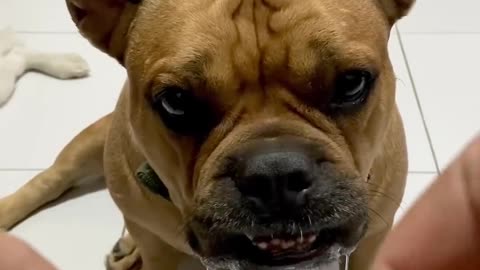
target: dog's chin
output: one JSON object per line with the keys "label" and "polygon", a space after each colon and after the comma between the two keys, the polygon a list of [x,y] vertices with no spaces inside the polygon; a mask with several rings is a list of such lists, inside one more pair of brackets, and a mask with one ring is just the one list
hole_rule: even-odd
{"label": "dog's chin", "polygon": [[239,251],[247,251],[242,253],[251,255],[247,256],[235,256],[235,255],[216,257],[199,257],[205,267],[209,270],[285,270],[295,269],[316,270],[331,269],[334,264],[338,268],[341,258],[349,255],[354,251],[355,247],[344,247],[340,245],[334,245],[326,247],[314,242],[310,247],[297,250],[278,251],[266,250],[260,248],[254,244],[242,244],[238,246]]}
{"label": "dog's chin", "polygon": [[217,259],[201,258],[202,264],[209,270],[292,270],[296,269],[309,270],[326,270],[337,269],[340,264],[340,258],[330,260],[326,261],[320,258],[316,258],[306,261],[295,264],[286,265],[274,266],[261,265],[253,263],[249,261],[243,261],[225,258],[226,259]]}
{"label": "dog's chin", "polygon": [[339,239],[331,236],[339,233],[331,230],[323,230],[319,232],[307,232],[300,235],[278,235],[258,236],[242,234],[233,234],[221,237],[213,236],[209,239],[203,239],[204,243],[208,242],[207,246],[209,250],[198,256],[202,262],[209,270],[253,270],[257,269],[262,270],[315,269],[317,270],[326,269],[333,264],[338,264],[342,257],[350,255],[354,250],[363,233],[363,227],[362,232],[347,241],[338,241]]}

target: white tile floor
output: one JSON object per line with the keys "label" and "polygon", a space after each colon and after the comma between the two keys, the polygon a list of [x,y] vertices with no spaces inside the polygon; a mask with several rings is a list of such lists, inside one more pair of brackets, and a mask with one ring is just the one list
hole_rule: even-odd
{"label": "white tile floor", "polygon": [[[475,82],[478,75],[480,59],[480,18],[477,14],[480,7],[479,0],[420,0],[410,16],[401,21],[391,40],[390,46],[392,60],[398,76],[398,103],[405,121],[410,157],[410,171],[407,191],[399,216],[407,209],[423,190],[431,183],[439,169],[444,168],[468,140],[479,131],[480,99],[480,85]],[[115,62],[93,48],[77,34],[64,5],[64,1],[40,0],[1,0],[0,5],[0,27],[10,25],[32,46],[50,51],[73,51],[82,54],[91,65],[92,73],[90,78],[73,81],[59,81],[36,74],[29,74],[19,82],[16,93],[8,105],[0,109],[0,197],[13,191],[41,169],[48,166],[65,143],[81,129],[113,108],[125,73]],[[63,270],[103,269],[103,256],[118,237],[122,228],[122,218],[104,190],[72,200],[40,212],[16,228],[13,233],[27,240]]]}

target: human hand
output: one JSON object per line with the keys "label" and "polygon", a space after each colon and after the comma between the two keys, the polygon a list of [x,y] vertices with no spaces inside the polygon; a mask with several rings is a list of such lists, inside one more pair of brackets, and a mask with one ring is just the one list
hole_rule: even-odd
{"label": "human hand", "polygon": [[478,137],[439,177],[387,238],[379,252],[375,263],[374,270],[449,270],[453,269],[466,270],[480,270],[480,137]]}
{"label": "human hand", "polygon": [[24,242],[12,236],[5,233],[0,232],[0,270],[55,270],[55,267],[46,260],[34,250]]}

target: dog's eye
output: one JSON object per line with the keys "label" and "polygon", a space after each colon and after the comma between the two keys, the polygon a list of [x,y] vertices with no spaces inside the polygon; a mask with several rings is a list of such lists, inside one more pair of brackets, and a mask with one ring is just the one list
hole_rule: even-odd
{"label": "dog's eye", "polygon": [[331,105],[333,109],[346,109],[356,105],[362,104],[366,100],[371,89],[374,83],[375,77],[373,74],[367,71],[359,70],[353,70],[342,74],[337,78],[335,86],[335,91]]}
{"label": "dog's eye", "polygon": [[160,106],[166,113],[173,117],[184,117],[188,109],[188,104],[191,98],[184,90],[174,88],[172,89],[164,90],[157,98]]}
{"label": "dog's eye", "polygon": [[164,88],[153,96],[152,103],[154,110],[158,112],[167,127],[176,132],[183,135],[194,135],[194,133],[199,132],[199,124],[205,114],[205,110],[203,110],[201,102],[197,100],[191,92],[177,86],[170,86]]}

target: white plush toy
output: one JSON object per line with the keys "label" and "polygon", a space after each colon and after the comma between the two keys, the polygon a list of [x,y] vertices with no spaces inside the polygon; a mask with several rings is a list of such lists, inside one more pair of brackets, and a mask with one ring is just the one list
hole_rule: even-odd
{"label": "white plush toy", "polygon": [[85,60],[77,54],[71,53],[64,54],[62,53],[49,53],[37,51],[26,47],[16,36],[14,31],[10,29],[0,29],[0,107],[5,104],[12,95],[14,91],[17,80],[24,74],[29,71],[35,71],[40,72],[58,79],[69,79],[86,77],[89,73],[89,67]]}

